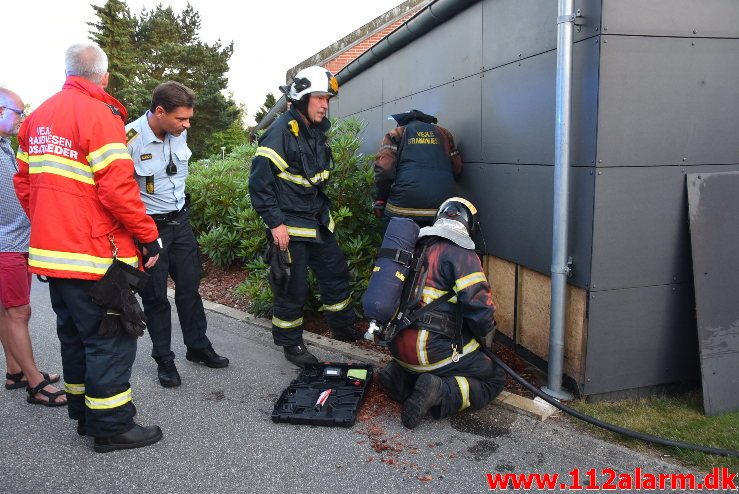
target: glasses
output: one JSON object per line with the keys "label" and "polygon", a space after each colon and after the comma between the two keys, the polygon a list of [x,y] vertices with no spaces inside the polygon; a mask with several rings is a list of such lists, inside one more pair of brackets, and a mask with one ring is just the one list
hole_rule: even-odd
{"label": "glasses", "polygon": [[22,118],[26,116],[26,115],[25,111],[17,110],[17,109],[5,106],[0,106],[0,108],[8,109],[9,110],[15,113],[20,117]]}

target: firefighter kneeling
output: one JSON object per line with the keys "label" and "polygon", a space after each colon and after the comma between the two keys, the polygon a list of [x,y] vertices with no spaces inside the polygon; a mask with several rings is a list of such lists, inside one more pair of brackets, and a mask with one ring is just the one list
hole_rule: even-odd
{"label": "firefighter kneeling", "polygon": [[[495,329],[493,314],[495,309],[491,296],[491,290],[484,274],[471,236],[477,227],[475,207],[465,199],[456,197],[447,200],[438,209],[433,226],[421,228],[415,252],[422,262],[425,276],[415,277],[421,280],[418,287],[408,291],[418,293],[416,321],[412,311],[405,311],[410,317],[406,328],[401,322],[397,334],[388,336],[390,349],[394,358],[379,374],[380,382],[392,398],[404,404],[401,419],[406,428],[415,428],[428,412],[436,419],[450,416],[466,408],[478,409],[484,407],[499,394],[505,384],[505,374],[482,350],[485,345],[490,346]],[[441,298],[446,299],[425,312],[422,308]]]}

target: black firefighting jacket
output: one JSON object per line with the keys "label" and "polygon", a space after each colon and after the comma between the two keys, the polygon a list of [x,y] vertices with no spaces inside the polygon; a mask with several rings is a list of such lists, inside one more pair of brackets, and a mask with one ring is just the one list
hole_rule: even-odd
{"label": "black firefighting jacket", "polygon": [[460,154],[456,147],[451,133],[443,127],[418,120],[412,120],[404,126],[397,127],[386,134],[384,138],[374,166],[375,182],[374,199],[386,201],[386,212],[391,216],[433,219],[439,205],[446,199],[454,195],[454,181],[461,176],[463,164]]}
{"label": "black firefighting jacket", "polygon": [[329,178],[332,167],[331,151],[326,142],[326,133],[330,127],[330,122],[326,119],[313,128],[296,108],[291,108],[274,122],[259,140],[259,146],[252,163],[248,186],[252,205],[270,229],[285,223],[291,240],[310,241],[320,241],[319,225],[323,225],[333,232],[334,224],[329,211],[330,202],[323,190]]}
{"label": "black firefighting jacket", "polygon": [[427,304],[451,291],[455,296],[440,305],[434,312],[446,314],[452,318],[462,317],[462,342],[455,341],[442,334],[424,329],[422,325],[416,324],[400,331],[390,344],[390,350],[394,357],[402,366],[417,372],[426,372],[436,370],[452,363],[453,353],[453,345],[462,346],[455,349],[462,360],[480,347],[476,337],[481,340],[495,328],[493,316],[495,309],[490,288],[477,255],[474,251],[465,249],[446,239],[432,236],[434,240],[428,243],[426,254],[428,269],[423,291],[423,303]]}

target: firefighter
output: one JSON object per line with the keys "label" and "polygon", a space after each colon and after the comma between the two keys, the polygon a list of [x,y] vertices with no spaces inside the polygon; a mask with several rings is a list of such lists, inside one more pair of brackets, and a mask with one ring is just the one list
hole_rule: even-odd
{"label": "firefighter", "polygon": [[384,136],[374,167],[373,214],[377,217],[383,219],[386,225],[390,217],[406,217],[412,219],[421,227],[429,226],[433,223],[437,208],[447,198],[454,194],[454,182],[460,178],[463,165],[462,158],[454,143],[453,135],[446,129],[437,125],[437,118],[426,114],[418,110],[411,110],[410,112],[392,115],[398,126]]}
{"label": "firefighter", "polygon": [[29,271],[48,277],[51,302],[57,317],[57,332],[60,342],[69,417],[78,421],[77,433],[94,437],[94,451],[102,452],[146,446],[161,440],[162,432],[158,426],[142,427],[133,422],[135,413],[129,381],[136,352],[136,337],[130,334],[100,335],[100,326],[107,309],[93,303],[89,292],[116,259],[138,267],[140,255],[134,243],[136,238],[149,256],[147,268],[156,264],[160,247],[156,225],[146,214],[133,175],[133,163],[126,149],[124,126],[127,112],[121,103],[104,91],[108,81],[106,54],[95,44],[80,44],[69,47],[65,55],[67,77],[62,90],[41,104],[23,123],[18,134],[17,173],[13,179],[17,195],[30,220]]}
{"label": "firefighter", "polygon": [[476,227],[476,210],[473,204],[463,198],[455,197],[445,201],[438,209],[433,226],[421,228],[416,249],[417,253],[425,246],[427,273],[423,284],[421,305],[428,304],[450,292],[455,295],[397,334],[388,345],[394,358],[379,374],[380,383],[394,400],[403,403],[401,422],[408,428],[415,428],[429,411],[434,418],[447,417],[467,408],[480,409],[495,398],[502,389],[505,381],[505,374],[481,349],[483,345],[490,347],[495,328],[493,315],[495,309],[491,296],[491,290],[484,274],[471,236]]}
{"label": "firefighter", "polygon": [[273,304],[272,331],[274,343],[283,347],[286,359],[299,366],[317,362],[317,358],[308,351],[302,339],[303,323],[303,309],[308,291],[308,267],[315,274],[321,296],[322,308],[334,338],[349,341],[357,340],[359,333],[354,326],[355,316],[351,301],[348,266],[334,234],[334,224],[330,211],[330,202],[324,191],[333,167],[331,154],[326,135],[330,125],[327,115],[329,99],[338,94],[338,83],[331,73],[321,67],[313,66],[298,71],[292,84],[280,88],[291,103],[290,108],[273,123],[259,140],[249,179],[249,192],[253,206],[266,224],[268,240],[273,246],[270,251]]}

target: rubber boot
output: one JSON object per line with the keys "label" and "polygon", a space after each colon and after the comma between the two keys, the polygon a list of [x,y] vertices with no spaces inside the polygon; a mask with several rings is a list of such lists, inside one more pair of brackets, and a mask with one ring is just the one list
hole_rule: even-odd
{"label": "rubber boot", "polygon": [[379,378],[381,386],[385,389],[391,399],[401,403],[405,402],[411,394],[413,390],[412,382],[412,378],[396,361],[392,360],[379,372]]}
{"label": "rubber boot", "polygon": [[404,426],[410,429],[415,428],[421,421],[431,408],[440,404],[442,396],[442,387],[443,381],[438,377],[428,373],[424,373],[417,379],[414,390],[405,402],[401,415],[401,420]]}
{"label": "rubber boot", "polygon": [[296,345],[283,347],[286,359],[297,366],[302,368],[309,364],[314,364],[318,363],[318,359],[308,351],[304,343]]}

